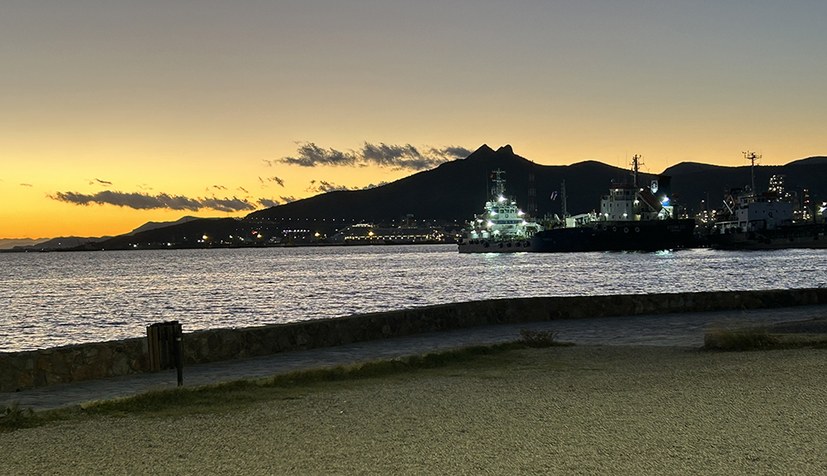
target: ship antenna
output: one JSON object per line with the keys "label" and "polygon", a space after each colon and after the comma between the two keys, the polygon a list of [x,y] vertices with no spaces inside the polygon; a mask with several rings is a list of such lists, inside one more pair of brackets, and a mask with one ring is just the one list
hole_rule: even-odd
{"label": "ship antenna", "polygon": [[505,179],[501,177],[506,172],[500,169],[498,169],[493,171],[493,175],[492,180],[494,184],[493,193],[495,199],[500,196],[504,195],[505,189],[504,185]]}
{"label": "ship antenna", "polygon": [[744,151],[743,154],[745,159],[750,161],[751,165],[751,191],[754,196],[756,194],[755,175],[755,165],[757,161],[761,159],[761,155],[755,153],[750,151]]}
{"label": "ship antenna", "polygon": [[633,173],[633,185],[637,191],[638,185],[638,178],[639,168],[642,164],[642,156],[635,154],[632,159]]}
{"label": "ship antenna", "polygon": [[563,180],[561,184],[561,188],[562,214],[564,218],[568,216],[567,207],[567,198],[565,180]]}

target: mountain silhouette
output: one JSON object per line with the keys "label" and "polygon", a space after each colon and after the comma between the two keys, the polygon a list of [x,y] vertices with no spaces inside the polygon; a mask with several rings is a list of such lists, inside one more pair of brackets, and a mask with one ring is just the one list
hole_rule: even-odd
{"label": "mountain silhouette", "polygon": [[534,178],[536,214],[561,213],[561,199],[551,200],[552,192],[560,192],[561,182],[566,179],[569,212],[582,212],[598,208],[601,195],[605,193],[612,180],[622,180],[629,176],[629,171],[592,161],[565,166],[546,166],[537,164],[514,153],[510,144],[495,150],[484,144],[466,158],[444,163],[432,170],[424,171],[382,186],[367,190],[351,191],[337,191],[254,212],[247,216],[252,220],[294,219],[334,219],[352,222],[370,222],[398,220],[410,215],[417,219],[453,221],[465,221],[481,211],[489,195],[491,172],[497,169],[505,171],[506,193],[514,197],[524,210],[529,211],[530,175]]}

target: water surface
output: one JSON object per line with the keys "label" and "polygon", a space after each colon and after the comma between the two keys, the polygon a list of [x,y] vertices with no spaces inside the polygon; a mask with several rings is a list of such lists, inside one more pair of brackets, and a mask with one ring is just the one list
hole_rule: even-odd
{"label": "water surface", "polygon": [[491,298],[823,287],[827,286],[827,250],[783,250],[763,252],[730,252],[705,250],[653,253],[572,253],[458,254],[455,245],[405,246],[333,247],[37,253],[0,253],[0,351],[26,350],[67,344],[144,336],[146,325],[166,320],[181,320],[186,331],[220,327],[243,327]]}

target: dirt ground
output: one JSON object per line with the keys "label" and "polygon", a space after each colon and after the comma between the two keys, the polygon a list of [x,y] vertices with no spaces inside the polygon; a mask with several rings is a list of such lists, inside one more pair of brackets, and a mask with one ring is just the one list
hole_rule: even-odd
{"label": "dirt ground", "polygon": [[173,416],[130,415],[82,419],[0,434],[0,474],[573,474],[581,473],[626,474],[753,474],[758,473],[827,474],[827,350],[802,349],[753,352],[704,352],[682,348],[577,346],[511,351],[441,368],[352,381],[309,384],[276,391],[267,400],[208,413],[195,411]]}

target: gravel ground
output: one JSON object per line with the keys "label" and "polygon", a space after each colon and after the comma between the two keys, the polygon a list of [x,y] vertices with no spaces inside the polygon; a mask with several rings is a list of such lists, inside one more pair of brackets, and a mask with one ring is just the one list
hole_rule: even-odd
{"label": "gravel ground", "polygon": [[86,419],[0,434],[0,474],[574,474],[578,473],[827,474],[827,396],[827,351],[810,349],[733,353],[715,353],[679,348],[579,346],[515,351],[448,367],[356,381],[325,383],[275,391],[272,400],[240,406],[223,414],[190,414],[172,417],[129,416]]}

